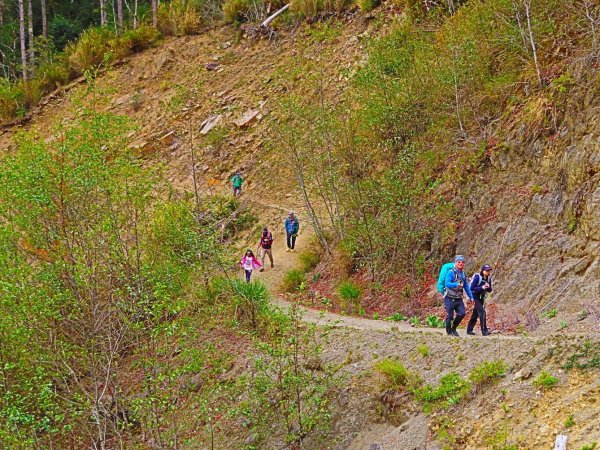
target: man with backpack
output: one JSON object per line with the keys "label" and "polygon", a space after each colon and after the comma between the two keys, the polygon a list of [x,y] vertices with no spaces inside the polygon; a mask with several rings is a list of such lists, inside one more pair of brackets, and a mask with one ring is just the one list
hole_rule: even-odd
{"label": "man with backpack", "polygon": [[486,293],[492,292],[492,288],[491,267],[485,263],[481,268],[481,271],[473,275],[470,285],[470,288],[473,294],[475,306],[467,326],[467,335],[475,335],[473,329],[479,317],[482,336],[489,336],[491,333],[487,327],[486,318],[486,313],[484,304]]}
{"label": "man with backpack", "polygon": [[464,291],[472,302],[473,296],[464,271],[465,259],[463,255],[456,255],[454,267],[449,270],[446,275],[445,280],[444,305],[446,310],[446,319],[445,321],[447,334],[453,336],[460,337],[457,331],[457,327],[465,316],[465,306],[463,300]]}
{"label": "man with backpack", "polygon": [[290,211],[286,219],[284,224],[286,233],[287,241],[287,245],[286,252],[294,252],[296,239],[299,231],[299,222],[294,213],[294,211]]}
{"label": "man with backpack", "polygon": [[437,283],[437,290],[443,297],[445,290],[445,279],[448,272],[449,271],[454,267],[455,263],[453,262],[448,262],[443,265],[440,270]]}
{"label": "man with backpack", "polygon": [[242,189],[243,179],[240,172],[238,170],[231,179],[230,181],[231,181],[233,189],[233,193],[234,197],[241,195]]}
{"label": "man with backpack", "polygon": [[272,250],[273,236],[271,232],[266,228],[268,227],[263,227],[259,245],[261,262],[263,267],[260,268],[260,272],[264,271],[265,258],[268,254],[272,269],[274,266],[273,261]]}

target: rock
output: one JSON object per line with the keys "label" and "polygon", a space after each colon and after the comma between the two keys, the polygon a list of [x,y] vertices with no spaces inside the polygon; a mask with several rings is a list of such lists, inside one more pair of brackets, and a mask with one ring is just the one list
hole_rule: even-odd
{"label": "rock", "polygon": [[208,71],[213,71],[217,70],[220,66],[220,64],[216,62],[213,62],[205,64],[205,69]]}
{"label": "rock", "polygon": [[514,374],[513,379],[513,381],[525,380],[529,378],[530,377],[532,373],[531,369],[527,368],[523,368]]}
{"label": "rock", "polygon": [[169,52],[163,53],[155,59],[154,76],[156,76],[161,70],[165,69],[172,64],[173,60],[172,55],[173,57],[173,50],[169,48]]}
{"label": "rock", "polygon": [[252,433],[245,439],[244,444],[246,446],[250,446],[256,443],[258,439],[258,435],[256,433]]}
{"label": "rock", "polygon": [[175,142],[175,131],[170,131],[164,135],[159,138],[159,141],[164,145],[168,146],[172,146]]}
{"label": "rock", "polygon": [[120,97],[119,97],[113,102],[113,106],[115,107],[120,106],[130,101],[131,97],[130,95],[124,95]]}
{"label": "rock", "polygon": [[381,445],[377,443],[374,443],[369,446],[369,450],[383,450],[383,449]]}
{"label": "rock", "polygon": [[241,118],[236,121],[235,122],[236,125],[241,128],[245,128],[247,127],[255,121],[260,119],[262,116],[260,115],[260,111],[256,109],[251,109],[246,112]]}
{"label": "rock", "polygon": [[221,114],[217,115],[211,116],[202,122],[201,125],[200,134],[205,135],[217,125],[221,120],[223,116]]}

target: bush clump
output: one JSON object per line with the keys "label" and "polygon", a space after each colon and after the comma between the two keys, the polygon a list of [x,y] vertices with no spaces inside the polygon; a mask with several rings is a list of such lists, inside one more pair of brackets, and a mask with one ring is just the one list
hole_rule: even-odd
{"label": "bush clump", "polygon": [[176,1],[161,3],[158,12],[158,29],[164,36],[180,36],[196,34],[201,30],[202,18],[198,10],[191,5],[185,3],[180,0],[174,0]]}
{"label": "bush clump", "polygon": [[301,270],[297,269],[293,269],[285,273],[283,280],[282,286],[285,292],[293,292],[297,290],[306,282],[306,278],[305,273]]}
{"label": "bush clump", "polygon": [[388,358],[378,362],[374,366],[375,370],[384,375],[389,381],[393,388],[398,388],[406,385],[409,377],[410,373],[401,362],[393,360]]}
{"label": "bush clump", "polygon": [[223,11],[224,17],[228,22],[235,23],[241,23],[246,21],[249,17],[249,11],[253,4],[252,0],[226,0],[223,4]]}
{"label": "bush clump", "polygon": [[484,385],[489,383],[495,379],[504,376],[506,372],[506,364],[501,360],[495,360],[497,361],[483,362],[475,367],[469,374],[469,380],[476,385]]}
{"label": "bush clump", "polygon": [[533,385],[539,389],[551,389],[555,387],[558,382],[558,379],[547,372],[543,370],[533,381]]}
{"label": "bush clump", "polygon": [[375,8],[380,5],[380,0],[356,0],[356,2],[359,8],[362,12],[369,12]]}
{"label": "bush clump", "polygon": [[349,281],[344,281],[339,285],[338,289],[338,293],[341,299],[347,302],[355,302],[359,299],[361,295],[361,291],[360,287]]}
{"label": "bush clump", "polygon": [[308,272],[312,270],[319,264],[320,260],[320,254],[316,250],[312,249],[308,249],[300,253],[299,258],[301,268],[304,272]]}
{"label": "bush clump", "polygon": [[425,404],[425,409],[430,409],[435,406],[448,407],[456,404],[468,394],[471,388],[471,384],[469,380],[462,378],[457,372],[451,372],[441,378],[439,384],[435,386],[428,384],[415,390],[414,394],[418,400]]}

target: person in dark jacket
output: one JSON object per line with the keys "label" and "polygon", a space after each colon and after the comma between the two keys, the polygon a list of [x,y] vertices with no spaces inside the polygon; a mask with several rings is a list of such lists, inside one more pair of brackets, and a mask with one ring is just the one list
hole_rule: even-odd
{"label": "person in dark jacket", "polygon": [[294,252],[296,240],[297,236],[299,232],[299,222],[293,211],[290,211],[285,221],[285,228],[287,240],[287,252]]}
{"label": "person in dark jacket", "polygon": [[486,294],[492,292],[492,279],[491,274],[492,268],[486,264],[481,267],[481,271],[473,276],[470,285],[471,290],[473,294],[475,306],[467,326],[467,334],[472,335],[476,335],[473,331],[478,318],[479,318],[482,335],[487,336],[491,334],[491,333],[487,327],[485,306],[484,304]]}
{"label": "person in dark jacket", "polygon": [[457,327],[465,316],[465,306],[463,300],[463,295],[465,292],[472,301],[473,297],[464,271],[465,259],[462,255],[455,256],[455,266],[447,272],[445,281],[444,304],[446,311],[446,317],[445,321],[447,334],[453,336],[460,337],[457,331]]}
{"label": "person in dark jacket", "polygon": [[260,272],[264,272],[265,257],[268,256],[271,264],[271,268],[274,268],[272,251],[273,237],[272,233],[268,229],[267,227],[263,227],[261,236],[259,244],[261,263],[264,266],[260,268]]}

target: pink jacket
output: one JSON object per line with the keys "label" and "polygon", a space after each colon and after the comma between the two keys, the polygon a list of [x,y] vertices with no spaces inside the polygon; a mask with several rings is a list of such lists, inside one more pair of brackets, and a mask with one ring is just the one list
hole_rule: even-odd
{"label": "pink jacket", "polygon": [[[257,269],[263,266],[262,265],[256,258],[257,257],[250,257],[253,269]],[[245,254],[240,263],[240,265],[243,269],[245,267],[245,263],[246,263],[248,259],[246,255]]]}

